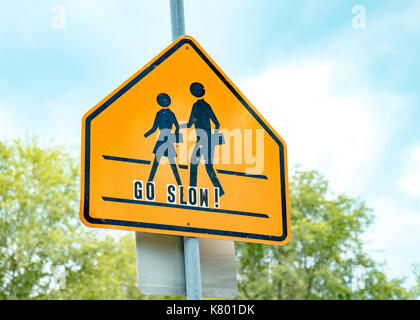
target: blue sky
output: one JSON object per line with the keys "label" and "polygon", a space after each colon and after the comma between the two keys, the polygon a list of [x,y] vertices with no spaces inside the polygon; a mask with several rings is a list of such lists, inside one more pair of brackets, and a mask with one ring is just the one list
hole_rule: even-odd
{"label": "blue sky", "polygon": [[[367,247],[378,260],[387,260],[387,271],[390,276],[410,276],[412,263],[420,264],[420,254],[416,246],[420,241],[420,128],[420,59],[420,3],[416,1],[307,0],[297,1],[217,0],[211,1],[185,0],[186,33],[194,36],[287,142],[290,162],[321,171],[330,180],[335,191],[365,200],[377,217],[375,225],[366,236]],[[152,58],[171,42],[169,1],[113,0],[59,0],[53,1],[5,0],[0,3],[0,138],[37,134],[43,140],[80,146],[80,122],[84,113]],[[355,16],[351,8],[362,5],[366,13],[366,29],[356,29],[351,25]],[[55,7],[64,8],[65,29],[54,29]]]}

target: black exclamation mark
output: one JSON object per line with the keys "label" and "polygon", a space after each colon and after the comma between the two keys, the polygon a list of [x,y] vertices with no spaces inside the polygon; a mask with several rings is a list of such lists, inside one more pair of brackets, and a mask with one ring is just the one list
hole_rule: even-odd
{"label": "black exclamation mark", "polygon": [[220,207],[219,203],[219,199],[220,189],[218,188],[214,188],[214,208],[218,209]]}

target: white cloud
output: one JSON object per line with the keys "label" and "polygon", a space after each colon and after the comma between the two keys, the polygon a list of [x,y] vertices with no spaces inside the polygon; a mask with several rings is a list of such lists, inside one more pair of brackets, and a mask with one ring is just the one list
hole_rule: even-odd
{"label": "white cloud", "polygon": [[412,150],[411,156],[407,162],[405,172],[398,182],[398,186],[400,189],[402,191],[412,198],[420,198],[420,145]]}
{"label": "white cloud", "polygon": [[335,67],[334,63],[329,64],[313,62],[309,63],[272,67],[258,77],[245,81],[242,86],[247,96],[255,106],[285,140],[288,147],[288,158],[291,165],[299,163],[306,167],[320,170],[333,182],[340,192],[349,192],[357,190],[364,185],[369,177],[369,168],[380,153],[388,135],[383,123],[379,122],[373,111],[369,106],[370,97],[336,94],[331,88],[333,84]]}
{"label": "white cloud", "polygon": [[17,137],[19,134],[19,130],[21,127],[15,113],[11,110],[14,110],[10,107],[10,103],[0,101],[0,137],[4,137],[11,138]]}
{"label": "white cloud", "polygon": [[418,233],[420,229],[420,215],[418,211],[407,205],[403,201],[399,201],[394,197],[383,195],[375,199],[370,199],[369,205],[374,209],[374,213],[377,217],[374,225],[370,231],[364,237],[368,242],[370,251],[374,258],[380,261],[386,259],[387,265],[386,271],[390,277],[406,277],[409,285],[414,285],[414,280],[412,272],[412,264],[420,264],[420,257],[418,251],[419,238]]}
{"label": "white cloud", "polygon": [[[410,285],[413,281],[411,276],[411,264],[420,262],[419,255],[414,253],[416,245],[419,241],[420,217],[416,209],[403,204],[394,191],[394,186],[382,187],[388,182],[392,184],[396,181],[387,176],[389,168],[383,169],[384,163],[390,156],[389,151],[396,133],[404,125],[404,119],[398,116],[408,104],[404,97],[389,92],[385,94],[379,90],[366,90],[360,82],[360,93],[355,93],[354,88],[348,92],[335,83],[335,70],[345,70],[338,61],[324,62],[311,61],[303,63],[298,62],[291,64],[269,68],[259,76],[242,83],[241,87],[251,102],[285,140],[288,148],[289,167],[299,163],[310,169],[319,170],[331,183],[332,190],[336,193],[345,193],[355,198],[366,200],[376,217],[375,224],[370,232],[364,236],[368,241],[368,249],[376,259],[389,261],[387,272],[392,277],[408,277]],[[420,145],[413,154],[413,160],[405,176],[400,180],[400,185],[412,194],[420,195]]]}

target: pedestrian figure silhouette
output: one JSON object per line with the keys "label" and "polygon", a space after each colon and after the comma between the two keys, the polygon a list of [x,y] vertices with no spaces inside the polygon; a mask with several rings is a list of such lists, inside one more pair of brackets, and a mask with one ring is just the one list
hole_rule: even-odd
{"label": "pedestrian figure silhouette", "polygon": [[220,189],[220,196],[224,194],[224,191],[218,179],[215,171],[213,167],[213,161],[215,142],[216,139],[212,139],[211,124],[211,120],[215,126],[215,131],[214,136],[219,137],[218,131],[220,127],[220,125],[210,105],[202,98],[205,94],[204,86],[200,83],[196,82],[190,85],[190,90],[191,94],[199,99],[194,103],[187,126],[190,129],[194,124],[197,137],[197,141],[192,154],[190,168],[190,186],[197,186],[197,173],[198,165],[202,157],[204,158],[206,171],[215,187]]}
{"label": "pedestrian figure silhouette", "polygon": [[[165,93],[162,93],[157,96],[157,103],[163,108],[157,112],[153,126],[149,131],[144,134],[146,138],[152,134],[158,129],[160,130],[159,137],[153,150],[155,157],[148,181],[153,181],[162,156],[167,157],[170,163],[174,175],[178,185],[182,185],[175,160],[177,154],[174,145],[180,140],[179,125],[175,115],[169,108],[171,101],[169,95]],[[172,127],[175,126],[175,133],[172,132]]]}

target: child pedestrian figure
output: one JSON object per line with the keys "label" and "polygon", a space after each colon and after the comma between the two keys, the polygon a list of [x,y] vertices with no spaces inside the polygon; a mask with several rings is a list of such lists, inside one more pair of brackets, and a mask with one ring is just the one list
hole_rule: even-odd
{"label": "child pedestrian figure", "polygon": [[[171,101],[169,95],[165,93],[162,93],[157,96],[157,103],[163,108],[157,112],[153,126],[149,131],[144,134],[146,138],[152,134],[158,129],[160,130],[159,137],[153,150],[155,157],[148,181],[153,181],[154,177],[162,156],[167,157],[170,163],[174,175],[178,185],[182,185],[175,160],[177,154],[174,146],[178,141],[180,136],[179,129],[179,125],[175,115],[169,108]],[[172,133],[172,127],[175,126],[175,133]]]}

